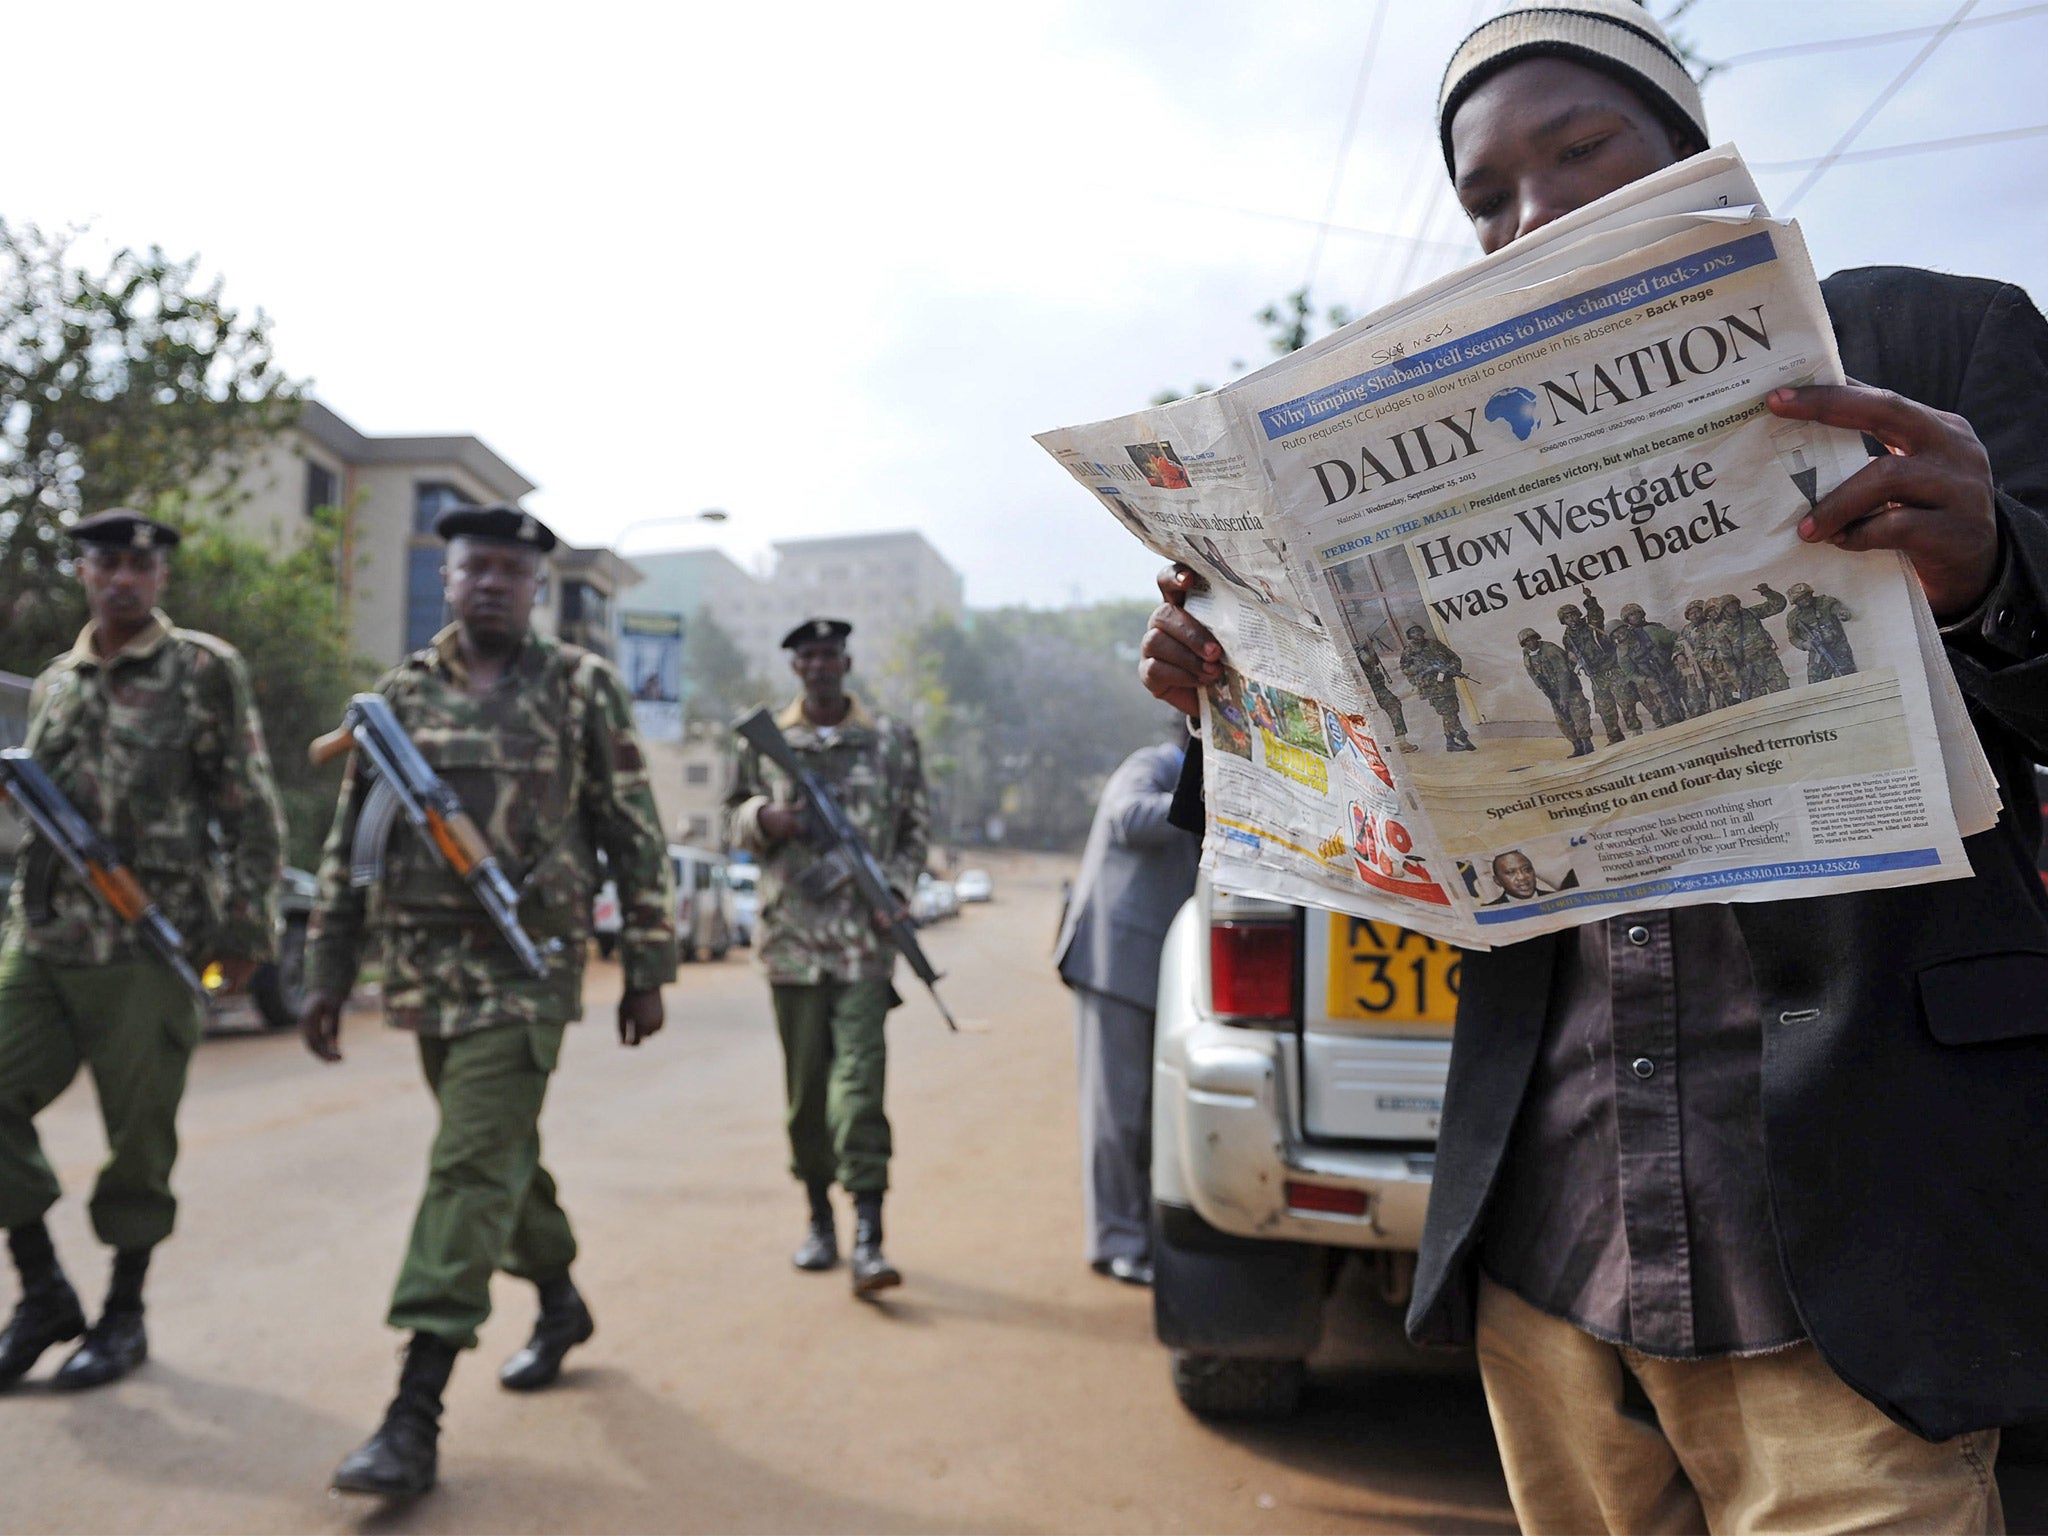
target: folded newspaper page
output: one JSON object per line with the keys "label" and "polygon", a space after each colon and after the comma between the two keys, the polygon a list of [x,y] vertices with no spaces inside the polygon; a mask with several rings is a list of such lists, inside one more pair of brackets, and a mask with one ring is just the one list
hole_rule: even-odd
{"label": "folded newspaper page", "polygon": [[1766,216],[1737,154],[1723,148],[1659,173],[1220,391],[1038,439],[1142,541],[1204,574],[1210,591],[1191,605],[1223,642],[1228,667],[1203,700],[1208,821],[1202,862],[1220,886],[1387,920],[1470,947],[1484,947],[1622,912],[1712,901],[1772,900],[1968,875],[1960,838],[1995,822],[1998,798],[1918,584],[1902,557],[1804,544],[1794,530],[1812,504],[1867,459],[1858,434],[1775,418],[1762,403],[1775,387],[1843,379],[1830,325],[1797,226]]}

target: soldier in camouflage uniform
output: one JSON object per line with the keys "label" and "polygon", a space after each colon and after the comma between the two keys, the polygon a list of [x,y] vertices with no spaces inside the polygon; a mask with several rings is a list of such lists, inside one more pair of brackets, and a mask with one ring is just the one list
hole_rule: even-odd
{"label": "soldier in camouflage uniform", "polygon": [[1406,628],[1406,644],[1400,656],[1400,665],[1419,695],[1437,712],[1444,728],[1446,751],[1477,751],[1463,725],[1456,679],[1463,675],[1462,658],[1444,642],[1431,638],[1419,623]]}
{"label": "soldier in camouflage uniform", "polygon": [[1556,613],[1563,626],[1560,644],[1586,678],[1592,692],[1592,707],[1600,717],[1609,745],[1625,742],[1624,725],[1640,734],[1641,726],[1636,694],[1619,661],[1614,641],[1607,635],[1602,608],[1589,589],[1584,589],[1584,605],[1562,605]]}
{"label": "soldier in camouflage uniform", "polygon": [[793,1175],[807,1187],[811,1223],[793,1262],[803,1270],[829,1270],[839,1257],[830,1190],[835,1181],[854,1198],[856,1221],[851,1284],[862,1297],[901,1282],[882,1252],[882,1208],[893,1141],[884,1108],[886,1012],[900,1001],[891,984],[896,954],[886,923],[908,920],[908,902],[926,859],[928,831],[925,788],[917,739],[904,723],[871,713],[845,689],[849,623],[816,618],[798,626],[783,641],[804,691],[776,719],[793,752],[836,798],[882,867],[902,907],[886,920],[870,913],[850,880],[833,868],[812,841],[798,788],[771,762],[743,743],[727,804],[729,840],[761,857],[759,957],[768,975],[785,1058],[787,1121]]}
{"label": "soldier in camouflage uniform", "polygon": [[1761,621],[1786,609],[1787,599],[1763,583],[1754,588],[1765,600],[1759,605],[1745,605],[1732,593],[1718,598],[1718,611],[1729,659],[1736,666],[1741,698],[1745,701],[1788,689],[1791,683],[1779,659],[1777,645]]}
{"label": "soldier in camouflage uniform", "polygon": [[1678,638],[1665,626],[1650,621],[1640,604],[1631,603],[1623,605],[1620,625],[1609,632],[1622,670],[1657,727],[1672,725],[1686,718],[1684,691],[1673,657]]}
{"label": "soldier in camouflage uniform", "polygon": [[[55,1376],[61,1387],[95,1386],[126,1374],[147,1357],[141,1289],[153,1247],[171,1233],[177,1206],[169,1181],[177,1150],[176,1113],[204,1019],[191,993],[32,833],[21,849],[0,950],[0,1215],[22,1283],[22,1298],[0,1340],[0,1389],[21,1378],[52,1345],[86,1335]],[[273,955],[283,818],[245,668],[235,649],[213,636],[175,628],[158,608],[177,532],[131,512],[113,510],[74,527],[91,620],[72,649],[35,681],[26,747],[82,817],[106,837],[185,940],[196,970],[216,961],[232,989]],[[104,1313],[88,1332],[78,1298],[59,1266],[42,1217],[61,1193],[33,1123],[85,1065],[92,1073],[110,1148],[89,1207],[95,1234],[116,1251]]]}
{"label": "soldier in camouflage uniform", "polygon": [[1787,590],[1791,605],[1785,619],[1787,637],[1794,646],[1807,654],[1807,681],[1816,682],[1854,674],[1858,668],[1844,625],[1856,616],[1843,602],[1829,595],[1815,594],[1807,583],[1795,583]]}
{"label": "soldier in camouflage uniform", "polygon": [[1569,656],[1556,644],[1543,640],[1534,628],[1523,628],[1518,635],[1528,675],[1550,703],[1561,735],[1573,745],[1569,756],[1575,758],[1592,754],[1590,707]]}
{"label": "soldier in camouflage uniform", "polygon": [[462,801],[520,893],[519,922],[551,962],[546,979],[531,978],[465,886],[400,817],[391,827],[381,879],[368,891],[351,885],[352,852],[370,784],[359,754],[351,762],[324,855],[308,944],[302,1032],[316,1056],[339,1061],[340,1010],[355,979],[366,930],[382,930],[386,1020],[413,1033],[440,1116],[425,1188],[387,1318],[411,1334],[397,1394],[376,1434],[336,1469],[336,1490],[408,1497],[434,1485],[440,1398],[459,1350],[471,1347],[490,1310],[489,1280],[500,1269],[537,1285],[540,1313],[529,1343],[500,1369],[501,1384],[520,1391],[556,1380],[564,1354],[593,1334],[592,1315],[569,1275],[578,1247],[540,1154],[538,1119],[567,1024],[578,1018],[600,850],[619,893],[624,994],[617,1013],[620,1040],[631,1047],[663,1027],[661,987],[675,976],[673,879],[626,686],[604,658],[531,631],[529,618],[552,533],[517,508],[501,506],[445,512],[435,529],[449,544],[444,579],[454,623],[377,685],[421,754]]}
{"label": "soldier in camouflage uniform", "polygon": [[1403,707],[1399,697],[1393,692],[1376,645],[1369,639],[1353,648],[1375,700],[1389,717],[1394,728],[1397,747],[1401,752],[1412,753],[1419,750],[1407,737]]}
{"label": "soldier in camouflage uniform", "polygon": [[1697,698],[1689,692],[1686,700],[1688,718],[1694,718],[1740,701],[1737,670],[1728,663],[1724,651],[1721,626],[1707,600],[1695,599],[1688,602],[1683,612],[1685,623],[1679,637],[1683,653],[1689,658],[1697,687]]}

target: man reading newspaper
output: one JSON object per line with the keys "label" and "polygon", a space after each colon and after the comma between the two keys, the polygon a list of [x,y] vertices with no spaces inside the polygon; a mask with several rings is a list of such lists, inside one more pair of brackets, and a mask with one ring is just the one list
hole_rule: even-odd
{"label": "man reading newspaper", "polygon": [[[1796,531],[1809,546],[1903,553],[1920,582],[2005,805],[1996,826],[1963,840],[1971,875],[1797,900],[1685,906],[1608,918],[1467,956],[1432,1198],[1408,1325],[1420,1342],[1475,1341],[1517,1516],[1528,1530],[1861,1528],[2002,1530],[1992,1466],[2000,1427],[2048,1413],[2048,1011],[2048,903],[2032,863],[2040,829],[2031,765],[2048,755],[2048,325],[2019,288],[1906,268],[1837,273],[1822,288],[1850,385],[1776,388],[1765,402],[1777,418],[1854,429],[1888,449],[1817,500]],[[1630,0],[1562,0],[1512,9],[1474,30],[1451,59],[1439,96],[1446,166],[1489,253],[1708,145],[1700,94],[1658,24]],[[1705,590],[1657,638],[1658,708],[1720,709],[1788,686],[1761,602]],[[1184,565],[1164,574],[1140,669],[1147,689],[1190,713],[1227,677],[1221,644],[1183,609],[1200,578]],[[1781,625],[1808,680],[1851,676],[1847,605],[1807,586]],[[1587,707],[1567,696],[1556,717],[1568,737],[1588,737]],[[1534,886],[1518,866],[1498,877],[1506,894]],[[1622,672],[1652,665],[1633,640]],[[1202,774],[1192,752],[1181,804]]]}

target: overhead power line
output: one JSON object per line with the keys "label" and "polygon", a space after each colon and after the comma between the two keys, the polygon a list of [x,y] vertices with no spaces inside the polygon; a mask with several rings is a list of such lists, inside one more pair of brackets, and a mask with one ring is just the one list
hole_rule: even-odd
{"label": "overhead power line", "polygon": [[1388,0],[1379,0],[1368,35],[1333,168],[1331,180],[1319,228],[1312,249],[1302,287],[1305,292],[1311,287],[1317,274],[1343,182],[1348,157],[1367,92],[1388,8]]}
{"label": "overhead power line", "polygon": [[1940,47],[1976,6],[1977,0],[1964,0],[1955,13],[1935,33],[1887,85],[1790,194],[1779,211],[1787,215],[1849,148],[1867,125]]}
{"label": "overhead power line", "polygon": [[[2005,142],[2019,139],[2048,136],[2048,123],[1847,152],[1832,157],[1831,164],[1849,164]],[[1786,172],[1817,167],[1824,163],[1824,158],[1767,162],[1750,162],[1750,169],[1761,172]]]}
{"label": "overhead power line", "polygon": [[[1882,45],[1937,35],[1944,30],[1939,24],[1839,38],[1776,46],[1743,52],[1711,63],[1712,72],[1720,72],[1752,64],[1815,53]],[[1954,26],[1957,31],[1972,30],[2048,13],[2048,4],[2037,3],[2024,5],[1985,16],[1973,17]]]}

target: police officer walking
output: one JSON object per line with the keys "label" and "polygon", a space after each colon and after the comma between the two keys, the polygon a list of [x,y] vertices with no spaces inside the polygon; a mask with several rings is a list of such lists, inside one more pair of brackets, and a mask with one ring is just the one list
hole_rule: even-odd
{"label": "police officer walking", "polygon": [[845,646],[853,626],[837,619],[810,619],[782,638],[803,691],[775,719],[795,755],[835,797],[882,867],[901,906],[887,918],[870,913],[844,868],[814,842],[796,785],[750,745],[742,745],[728,802],[729,841],[762,859],[759,958],[768,975],[785,1060],[786,1112],[793,1175],[807,1188],[810,1216],[806,1237],[792,1259],[799,1269],[822,1272],[837,1264],[839,1253],[830,1189],[835,1181],[855,1199],[856,1223],[850,1278],[855,1295],[864,1297],[902,1282],[882,1252],[882,1208],[893,1141],[884,1108],[886,1013],[900,1002],[891,981],[896,956],[886,925],[908,919],[908,902],[926,860],[928,831],[925,788],[917,739],[907,724],[870,711],[844,687],[853,662]]}
{"label": "police officer walking", "polygon": [[[147,1357],[142,1290],[153,1248],[172,1232],[177,1204],[169,1182],[177,1150],[176,1115],[204,1018],[188,987],[133,939],[124,924],[32,833],[20,853],[0,955],[0,1216],[21,1281],[22,1297],[0,1339],[0,1389],[20,1379],[51,1346],[86,1335],[55,1376],[62,1387],[98,1386],[129,1373]],[[210,635],[175,628],[159,608],[178,532],[132,511],[109,510],[73,528],[91,620],[74,645],[35,681],[27,748],[80,815],[107,838],[189,945],[196,970],[214,961],[232,990],[274,954],[275,891],[281,874],[282,814],[246,670],[235,648]],[[37,1137],[33,1118],[66,1088],[83,1064],[92,1073],[110,1148],[89,1207],[95,1234],[114,1250],[112,1281],[100,1319],[90,1329],[42,1220],[61,1192]],[[209,872],[219,871],[218,897],[209,894]]]}
{"label": "police officer walking", "polygon": [[472,1347],[490,1309],[489,1280],[500,1269],[535,1284],[540,1313],[529,1343],[500,1369],[503,1387],[531,1391],[555,1381],[568,1350],[593,1336],[592,1314],[569,1276],[578,1246],[540,1153],[538,1119],[567,1024],[581,1015],[582,972],[601,850],[621,898],[624,993],[617,1012],[620,1041],[633,1047],[663,1027],[662,985],[675,977],[674,884],[625,683],[603,657],[532,631],[529,622],[552,532],[515,506],[445,512],[434,529],[448,544],[443,581],[454,622],[377,685],[423,758],[457,794],[521,894],[519,921],[551,961],[546,979],[534,980],[461,882],[401,819],[390,829],[374,898],[351,882],[351,865],[374,867],[379,850],[357,846],[369,780],[352,759],[324,855],[309,940],[302,1034],[316,1056],[338,1062],[341,1009],[354,982],[367,927],[382,929],[386,1020],[417,1035],[423,1071],[440,1113],[426,1183],[387,1318],[410,1335],[396,1396],[376,1433],[337,1467],[332,1486],[346,1492],[410,1497],[434,1486],[441,1395],[459,1351]]}

